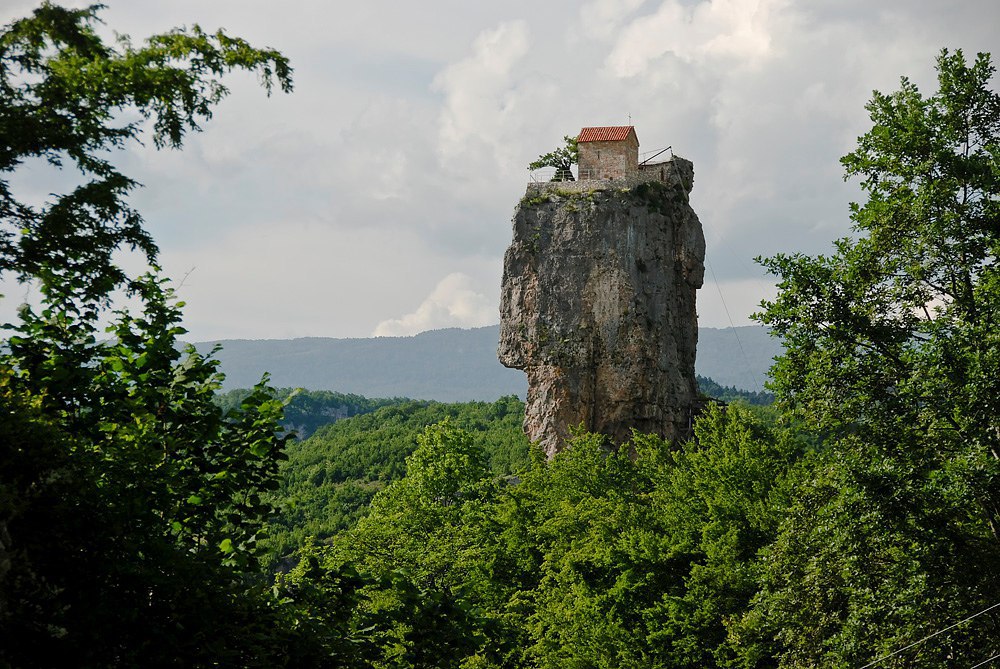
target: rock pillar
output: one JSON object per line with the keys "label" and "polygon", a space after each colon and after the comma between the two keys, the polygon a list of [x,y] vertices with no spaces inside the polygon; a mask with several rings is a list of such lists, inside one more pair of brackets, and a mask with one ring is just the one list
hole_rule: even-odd
{"label": "rock pillar", "polygon": [[697,340],[696,290],[703,284],[705,243],[702,227],[687,198],[694,180],[691,162],[676,157],[662,166],[662,180],[626,184],[576,181],[568,191],[555,184],[531,189],[516,209],[513,221],[513,240],[505,256],[501,303],[501,331],[498,355],[504,365],[526,371],[528,384],[525,430],[530,439],[540,441],[550,457],[560,449],[574,426],[607,435],[617,444],[629,439],[632,429],[672,439],[686,436],[697,389],[694,370]]}

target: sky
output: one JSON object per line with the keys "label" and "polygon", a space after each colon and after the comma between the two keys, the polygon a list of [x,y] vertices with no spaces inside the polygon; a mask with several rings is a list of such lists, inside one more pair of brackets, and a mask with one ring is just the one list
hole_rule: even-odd
{"label": "sky", "polygon": [[[188,339],[404,336],[443,327],[475,327],[498,323],[503,254],[511,239],[511,216],[529,178],[527,164],[585,126],[635,125],[643,153],[666,148],[695,162],[695,186],[690,200],[704,227],[707,243],[707,279],[697,298],[700,326],[748,325],[761,300],[774,296],[774,285],[753,258],[782,252],[825,253],[834,239],[851,234],[848,203],[863,197],[855,182],[845,182],[839,160],[871,125],[864,107],[874,91],[896,91],[904,74],[926,93],[935,91],[934,57],[944,47],[1000,55],[1000,4],[993,0],[559,0],[483,3],[458,0],[391,1],[291,0],[105,0],[105,26],[135,40],[194,23],[282,51],[294,68],[294,93],[266,96],[252,75],[236,73],[226,81],[232,91],[200,133],[189,136],[182,151],[156,151],[151,141],[115,154],[116,165],[145,185],[132,199],[160,247],[160,263],[184,302]],[[24,189],[55,193],[64,178],[28,164],[14,182]],[[0,0],[0,24],[26,14],[39,3],[25,0]],[[34,296],[31,287],[6,284],[0,315]]]}

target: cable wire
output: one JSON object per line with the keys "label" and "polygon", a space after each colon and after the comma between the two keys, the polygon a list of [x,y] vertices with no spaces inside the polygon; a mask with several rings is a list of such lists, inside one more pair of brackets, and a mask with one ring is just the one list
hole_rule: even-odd
{"label": "cable wire", "polygon": [[[950,630],[1000,606],[1000,601],[993,605],[966,618],[922,638],[887,655],[881,657],[859,668],[860,669],[866,669],[922,643],[932,638]],[[996,656],[985,661],[989,662],[1000,656]],[[982,663],[974,666],[982,666]]]}
{"label": "cable wire", "polygon": [[1000,659],[1000,654],[997,654],[975,665],[974,665],[969,669],[977,669],[978,667],[982,667],[996,659]]}
{"label": "cable wire", "polygon": [[745,364],[747,368],[754,380],[755,385],[758,391],[762,391],[763,389],[759,379],[750,364],[741,341],[737,332],[724,298],[721,288],[710,262],[705,258],[705,264],[709,270],[716,286],[724,309],[732,331],[735,336]]}

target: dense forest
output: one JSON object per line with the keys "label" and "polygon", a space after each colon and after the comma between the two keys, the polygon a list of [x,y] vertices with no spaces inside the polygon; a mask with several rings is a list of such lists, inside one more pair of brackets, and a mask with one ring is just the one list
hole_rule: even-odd
{"label": "dense forest", "polygon": [[[0,34],[0,275],[38,284],[43,304],[23,307],[0,348],[0,666],[17,667],[905,667],[982,666],[1000,654],[1000,436],[996,422],[1000,400],[1000,95],[993,91],[991,57],[943,50],[937,60],[938,90],[926,96],[905,78],[895,93],[875,93],[867,108],[873,126],[841,162],[868,199],[850,207],[855,232],[825,256],[781,255],[760,260],[777,277],[778,294],[757,317],[783,339],[785,351],[773,370],[774,406],[709,405],[686,444],[638,434],[618,449],[582,431],[551,462],[522,441],[518,400],[449,405],[395,401],[379,406],[351,396],[316,398],[353,414],[294,442],[280,426],[287,403],[291,424],[303,422],[295,398],[265,385],[225,398],[215,359],[179,345],[181,308],[156,265],[157,248],[128,199],[137,184],[110,162],[114,149],[145,139],[160,147],[180,148],[227,92],[220,79],[234,68],[256,72],[265,87],[290,91],[292,70],[283,56],[226,34],[182,28],[136,44],[105,42],[94,28],[100,8],[68,9],[47,3]],[[74,168],[81,183],[40,206],[20,199],[11,179],[28,159]],[[136,277],[115,262],[124,247],[146,255],[150,271]]]}
{"label": "dense forest", "polygon": [[508,477],[525,469],[529,461],[529,446],[521,427],[525,405],[514,396],[488,403],[477,402],[456,404],[406,400],[397,401],[367,414],[329,424],[301,442],[289,442],[286,447],[288,458],[281,468],[280,486],[271,499],[279,511],[268,525],[268,565],[286,559],[310,539],[323,542],[354,525],[366,511],[374,495],[405,475],[407,459],[417,447],[420,436],[428,427],[446,421],[471,435],[484,450],[491,476]]}
{"label": "dense forest", "polygon": [[[299,439],[306,439],[319,428],[345,418],[369,413],[381,407],[407,401],[400,398],[387,398],[373,399],[354,394],[287,388],[274,388],[269,391],[272,398],[281,402],[283,409],[281,426],[289,435]],[[216,394],[216,402],[224,412],[238,410],[244,401],[253,393],[253,389],[236,389]]]}
{"label": "dense forest", "polygon": [[[354,525],[367,511],[375,494],[406,474],[406,460],[418,446],[420,436],[429,427],[444,421],[470,434],[485,453],[491,477],[509,478],[530,468],[530,445],[522,429],[525,404],[513,395],[493,402],[445,403],[399,399],[373,400],[331,392],[278,389],[271,394],[285,403],[285,427],[291,430],[325,421],[324,427],[295,433],[299,440],[286,443],[287,461],[281,464],[278,489],[269,498],[278,511],[267,525],[265,565],[286,564],[309,538],[322,543]],[[698,382],[705,395],[719,400],[765,406],[774,398],[767,394],[721,386],[700,376]],[[231,407],[251,391],[237,390],[218,395],[218,401],[223,408]]]}

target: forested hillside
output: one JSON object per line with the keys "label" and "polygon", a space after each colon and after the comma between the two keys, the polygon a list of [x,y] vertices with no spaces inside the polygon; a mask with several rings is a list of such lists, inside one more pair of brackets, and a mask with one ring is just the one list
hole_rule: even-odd
{"label": "forested hillside", "polygon": [[[283,404],[283,418],[281,423],[286,432],[301,440],[309,437],[319,428],[343,419],[372,412],[383,406],[402,403],[408,401],[401,398],[371,398],[322,390],[316,391],[287,388],[278,388],[270,391],[271,395]],[[217,394],[216,402],[225,412],[237,410],[245,399],[252,394],[253,389],[243,388]]]}
{"label": "forested hillside", "polygon": [[[429,426],[445,421],[470,434],[485,451],[491,475],[504,478],[529,469],[529,444],[522,428],[525,404],[513,395],[490,403],[477,402],[448,404],[414,400],[375,400],[326,392],[301,391],[293,394],[285,410],[286,424],[316,426],[298,434],[300,441],[286,444],[287,461],[282,464],[280,488],[271,497],[279,512],[270,524],[266,543],[271,564],[286,559],[310,537],[322,542],[357,523],[376,493],[405,475],[407,457],[416,449],[419,437]],[[774,400],[772,396],[722,387],[708,379],[698,378],[708,397],[763,406]],[[225,407],[250,391],[231,391],[219,396]],[[274,396],[280,399],[292,394],[288,390],[277,390]]]}
{"label": "forested hillside", "polygon": [[325,426],[303,442],[288,444],[288,460],[282,466],[282,483],[273,496],[279,512],[271,524],[267,544],[272,561],[281,559],[302,546],[307,536],[323,541],[354,525],[363,514],[375,494],[406,473],[406,460],[417,446],[417,440],[427,427],[447,420],[454,427],[468,432],[484,450],[493,476],[504,477],[522,471],[528,467],[528,443],[521,426],[524,413],[524,404],[512,396],[489,403],[446,404],[411,400],[398,401],[373,412]]}

